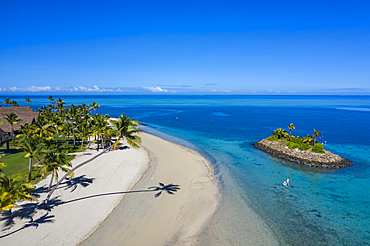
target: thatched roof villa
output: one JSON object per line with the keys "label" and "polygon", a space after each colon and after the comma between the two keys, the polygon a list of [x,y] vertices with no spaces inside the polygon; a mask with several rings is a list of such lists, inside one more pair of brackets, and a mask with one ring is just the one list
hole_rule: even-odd
{"label": "thatched roof villa", "polygon": [[[15,132],[20,129],[23,125],[30,124],[36,119],[38,118],[39,114],[39,112],[34,112],[32,108],[29,106],[23,106],[19,107],[0,107],[0,123],[5,121],[4,117],[7,116],[4,114],[9,114],[13,112],[17,114],[17,116],[22,120],[17,124],[13,124],[13,129]],[[9,123],[4,123],[6,124],[0,124],[0,147],[3,143],[11,141],[10,134],[11,128]],[[5,135],[8,134],[9,138]]]}

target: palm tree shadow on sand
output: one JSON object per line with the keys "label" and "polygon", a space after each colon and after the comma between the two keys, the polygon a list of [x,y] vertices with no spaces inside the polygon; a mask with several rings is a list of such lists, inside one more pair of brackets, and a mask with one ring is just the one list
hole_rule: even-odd
{"label": "palm tree shadow on sand", "polygon": [[43,215],[39,218],[35,220],[34,221],[32,217],[29,222],[28,222],[22,227],[7,234],[2,236],[0,236],[0,238],[3,238],[11,235],[17,232],[29,227],[33,227],[38,228],[39,225],[42,224],[50,223],[54,223],[54,215],[49,215],[48,213],[44,215]]}
{"label": "palm tree shadow on sand", "polygon": [[[16,218],[29,220],[24,226],[16,230],[4,235],[0,236],[2,238],[9,236],[24,229],[29,227],[33,227],[37,228],[41,224],[54,223],[54,215],[50,215],[48,213],[35,220],[33,218],[38,210],[43,210],[43,203],[29,203],[20,205],[20,209],[14,211],[12,216],[7,216],[4,214],[0,214],[0,222],[5,222],[2,231],[10,230],[15,224],[14,219]],[[159,181],[159,186],[154,186],[150,187],[146,190],[137,190],[122,192],[114,192],[99,194],[83,197],[82,197],[67,201],[62,201],[59,197],[55,197],[49,201],[48,211],[52,210],[56,207],[70,203],[92,198],[115,195],[135,193],[150,192],[158,192],[153,196],[156,198],[160,196],[163,193],[167,192],[168,194],[175,195],[176,192],[180,190],[179,185],[170,184],[166,185],[160,182]],[[44,192],[48,189],[44,187],[40,187],[34,191],[39,197],[41,195],[37,194]],[[73,185],[63,187],[68,189],[75,186]],[[84,177],[81,177],[83,181],[86,181]],[[3,213],[6,211],[2,211]]]}
{"label": "palm tree shadow on sand", "polygon": [[174,195],[179,189],[180,191],[179,185],[170,184],[166,185],[163,185],[165,184],[159,182],[159,184],[160,186],[153,187],[149,187],[148,189],[154,191],[159,191],[159,192],[155,194],[155,198],[159,197],[162,193],[164,191],[168,193]]}
{"label": "palm tree shadow on sand", "polygon": [[[62,201],[60,200],[49,204],[53,205],[52,208],[57,206],[66,204],[83,200],[88,199],[106,196],[117,195],[125,194],[138,193],[149,192],[153,192],[160,191],[155,194],[155,198],[159,197],[162,193],[164,191],[168,193],[169,194],[174,195],[179,189],[180,191],[179,185],[170,184],[166,185],[162,184],[164,183],[159,182],[159,186],[156,186],[150,187],[146,190],[135,190],[131,191],[115,192],[106,193],[93,195],[82,197],[67,201]],[[48,210],[50,211],[50,207]]]}

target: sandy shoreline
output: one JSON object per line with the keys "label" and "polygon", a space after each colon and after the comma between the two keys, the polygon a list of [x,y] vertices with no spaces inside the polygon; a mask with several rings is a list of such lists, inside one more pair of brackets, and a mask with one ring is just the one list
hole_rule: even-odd
{"label": "sandy shoreline", "polygon": [[[35,194],[39,195],[39,203],[21,203],[13,211],[13,220],[5,212],[0,213],[0,245],[76,245],[82,241],[81,245],[103,245],[101,239],[107,245],[163,245],[167,244],[186,245],[194,244],[197,239],[197,235],[204,225],[212,216],[217,209],[218,193],[217,187],[213,179],[213,172],[207,161],[197,153],[188,149],[148,134],[142,133],[143,148],[136,150],[130,148],[110,152],[99,157],[76,171],[74,180],[66,182],[55,191],[50,202],[51,207],[50,211],[42,210],[42,202],[46,196],[45,188],[49,181],[50,176],[36,185]],[[160,190],[156,191],[148,190],[149,186],[162,188],[158,182],[164,183],[167,189],[171,188],[170,184],[178,185],[180,189],[170,194],[165,189],[158,197],[154,197]],[[89,149],[87,154],[81,155],[73,161],[73,166],[83,162],[99,152]]]}

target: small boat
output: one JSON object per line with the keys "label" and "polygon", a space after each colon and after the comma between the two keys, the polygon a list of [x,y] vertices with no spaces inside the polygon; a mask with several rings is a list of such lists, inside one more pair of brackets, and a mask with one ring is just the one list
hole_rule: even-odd
{"label": "small boat", "polygon": [[283,184],[287,189],[291,189],[291,186],[287,184]]}

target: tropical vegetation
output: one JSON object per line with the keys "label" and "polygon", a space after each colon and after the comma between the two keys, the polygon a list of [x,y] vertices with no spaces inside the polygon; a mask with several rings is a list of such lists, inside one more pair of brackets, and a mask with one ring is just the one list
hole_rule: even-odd
{"label": "tropical vegetation", "polygon": [[[120,144],[120,139],[124,139],[132,148],[139,148],[142,139],[136,134],[140,132],[137,121],[128,117],[123,114],[116,120],[110,120],[108,115],[103,115],[94,112],[101,107],[96,101],[88,105],[85,104],[77,105],[72,104],[68,106],[60,97],[57,101],[51,95],[48,99],[49,105],[39,108],[39,117],[31,124],[22,126],[14,135],[13,125],[20,121],[19,117],[14,113],[7,114],[5,118],[5,122],[10,124],[13,138],[11,143],[13,147],[4,157],[1,157],[0,168],[0,210],[11,210],[15,205],[17,200],[35,200],[31,193],[34,184],[51,173],[51,179],[48,188],[50,191],[54,177],[57,182],[61,172],[67,173],[73,178],[73,172],[77,167],[72,168],[71,161],[74,152],[83,151],[91,146],[92,142],[96,144],[97,150],[102,149],[118,149]],[[3,103],[10,106],[17,106],[8,97]],[[24,102],[28,103],[32,102],[31,98],[26,98]],[[0,150],[4,150],[1,146]]]}
{"label": "tropical vegetation", "polygon": [[294,149],[298,148],[300,150],[310,150],[315,153],[325,153],[323,144],[317,142],[317,139],[322,137],[321,132],[314,129],[314,131],[311,136],[309,133],[306,137],[295,136],[291,135],[292,130],[296,129],[295,128],[294,124],[292,122],[288,127],[289,131],[290,130],[289,134],[287,131],[280,128],[275,129],[272,136],[268,137],[267,139],[271,141],[280,141],[282,145],[286,145],[290,149]]}

